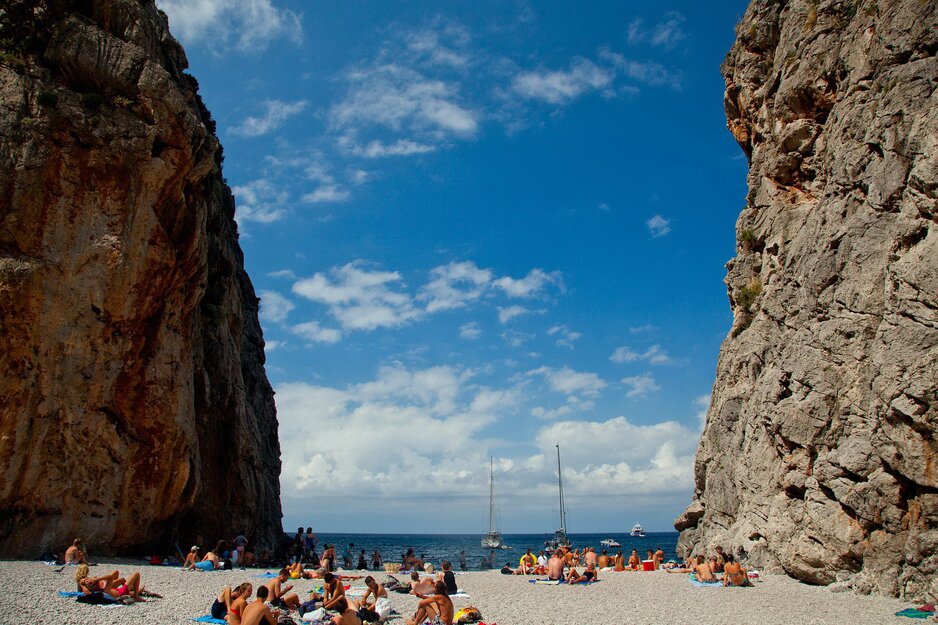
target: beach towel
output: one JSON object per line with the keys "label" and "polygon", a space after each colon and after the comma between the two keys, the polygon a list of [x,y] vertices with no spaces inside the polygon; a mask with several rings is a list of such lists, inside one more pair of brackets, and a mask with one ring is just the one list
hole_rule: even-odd
{"label": "beach towel", "polygon": [[73,591],[64,591],[60,590],[58,593],[60,597],[73,598],[78,597],[83,595],[83,592]]}
{"label": "beach towel", "polygon": [[280,575],[270,572],[266,572],[255,576],[257,578],[266,579],[270,579],[278,577]]}
{"label": "beach towel", "polygon": [[913,608],[908,608],[894,614],[897,616],[910,618],[917,619],[926,619],[930,617],[935,613],[931,612],[923,611]]}
{"label": "beach towel", "polygon": [[558,585],[562,583],[562,580],[538,579],[528,580],[530,584],[545,585]]}
{"label": "beach towel", "polygon": [[718,581],[708,582],[703,582],[698,580],[695,574],[691,573],[688,577],[690,583],[696,587],[723,587],[722,583]]}
{"label": "beach towel", "polygon": [[206,623],[211,623],[221,625],[228,625],[224,619],[217,619],[209,615],[199,616],[191,620],[195,622]]}

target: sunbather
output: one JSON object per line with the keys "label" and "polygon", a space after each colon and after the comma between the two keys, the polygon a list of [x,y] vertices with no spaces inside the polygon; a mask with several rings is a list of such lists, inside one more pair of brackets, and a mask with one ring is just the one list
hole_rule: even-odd
{"label": "sunbather", "polygon": [[410,575],[411,579],[411,589],[410,594],[417,595],[427,595],[432,594],[434,587],[434,583],[433,579],[428,577],[422,578],[417,571],[412,571]]}
{"label": "sunbather", "polygon": [[633,549],[628,561],[628,566],[633,570],[640,570],[642,567],[641,559],[638,555],[637,550]]}
{"label": "sunbather", "polygon": [[595,568],[598,564],[598,557],[596,553],[594,548],[589,547],[584,550],[584,554],[583,559],[585,565],[589,565],[592,564]]}
{"label": "sunbather", "polygon": [[737,562],[732,554],[728,553],[724,555],[725,559],[723,585],[726,586],[750,586],[751,582],[749,580],[747,570],[742,568],[740,564]]}
{"label": "sunbather", "polygon": [[127,578],[120,577],[119,572],[116,570],[105,576],[90,578],[88,565],[81,564],[75,574],[75,579],[81,592],[87,596],[95,592],[102,592],[116,600],[123,601],[125,597],[130,601],[146,601],[139,595],[143,590],[139,573],[133,573]]}
{"label": "sunbather", "polygon": [[247,606],[247,600],[251,597],[253,590],[251,583],[243,583],[237,589],[237,597],[233,595],[233,599],[228,610],[226,619],[229,625],[241,625],[241,619]]}
{"label": "sunbather", "polygon": [[445,584],[442,582],[437,582],[434,589],[435,595],[423,597],[412,620],[406,621],[407,625],[422,625],[428,618],[433,618],[433,624],[452,625],[453,621],[454,610],[452,600],[448,597]]}
{"label": "sunbather", "polygon": [[559,549],[553,553],[548,563],[548,578],[555,581],[562,580],[564,576],[565,561],[564,556],[563,549]]}
{"label": "sunbather", "polygon": [[76,565],[87,564],[86,558],[81,538],[76,538],[71,545],[66,551],[64,555],[64,563],[67,565]]}
{"label": "sunbather", "polygon": [[[233,613],[234,602],[243,596],[246,591],[249,597],[253,590],[251,584],[245,583],[233,589],[229,586],[225,586],[216,598],[210,609],[210,613],[213,618],[220,619],[225,619],[227,614]],[[240,609],[237,616],[240,617]]]}
{"label": "sunbather", "polygon": [[257,599],[246,606],[241,616],[240,625],[260,625],[263,623],[267,625],[277,625],[278,621],[277,618],[280,613],[278,609],[273,611],[265,604],[268,597],[268,590],[267,586],[262,586],[257,589]]}
{"label": "sunbather", "polygon": [[458,592],[455,575],[452,569],[452,563],[447,560],[443,560],[441,563],[442,572],[438,575],[437,581],[443,581],[446,586],[448,595],[454,594]]}
{"label": "sunbather", "polygon": [[616,554],[613,559],[613,567],[615,571],[620,572],[625,570],[625,559],[620,549]]}
{"label": "sunbather", "polygon": [[335,625],[363,625],[356,611],[351,608],[345,597],[340,597],[332,609],[339,613],[330,621]]}
{"label": "sunbather", "polygon": [[364,608],[373,610],[379,598],[388,598],[387,590],[370,575],[363,579],[367,588],[364,594],[358,602],[349,602],[356,609]]}
{"label": "sunbather", "polygon": [[703,555],[697,555],[697,563],[695,568],[698,581],[705,582],[710,582],[717,581],[710,567],[707,563]]}
{"label": "sunbather", "polygon": [[198,562],[198,546],[192,546],[189,553],[187,554],[182,568],[184,571],[189,570],[195,569]]}
{"label": "sunbather", "polygon": [[571,569],[567,577],[567,583],[571,584],[586,583],[598,581],[597,572],[594,565],[588,564],[583,574],[579,574],[576,568]]}
{"label": "sunbather", "polygon": [[328,610],[333,609],[337,606],[340,599],[345,600],[345,589],[340,578],[326,571],[323,575],[324,586],[323,591],[323,607]]}
{"label": "sunbather", "polygon": [[607,550],[603,549],[598,559],[598,567],[601,569],[606,568],[612,566],[613,558],[609,557]]}

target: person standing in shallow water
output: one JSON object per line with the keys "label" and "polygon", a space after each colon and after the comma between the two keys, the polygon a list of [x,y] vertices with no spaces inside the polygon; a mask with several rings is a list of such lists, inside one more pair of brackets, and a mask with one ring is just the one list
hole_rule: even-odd
{"label": "person standing in shallow water", "polygon": [[372,567],[375,571],[381,569],[382,565],[382,560],[380,552],[376,548],[372,555]]}
{"label": "person standing in shallow water", "polygon": [[459,560],[460,570],[464,571],[468,570],[467,558],[465,550],[460,551]]}

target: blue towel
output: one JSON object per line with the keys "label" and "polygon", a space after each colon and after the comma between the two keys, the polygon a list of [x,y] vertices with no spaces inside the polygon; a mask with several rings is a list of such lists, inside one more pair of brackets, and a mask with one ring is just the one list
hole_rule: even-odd
{"label": "blue towel", "polygon": [[275,578],[279,576],[280,575],[270,572],[266,572],[255,576],[256,578],[269,579]]}
{"label": "blue towel", "polygon": [[909,608],[896,613],[894,614],[898,616],[911,618],[918,619],[926,619],[934,615],[934,613],[921,611],[914,608]]}
{"label": "blue towel", "polygon": [[221,625],[227,625],[226,621],[222,619],[217,619],[209,615],[205,615],[195,618],[193,618],[192,621],[203,623],[211,623]]}
{"label": "blue towel", "polygon": [[691,584],[697,587],[723,587],[722,583],[718,581],[710,582],[702,582],[698,580],[695,574],[691,573],[688,577]]}
{"label": "blue towel", "polygon": [[60,597],[72,598],[82,596],[83,594],[82,592],[74,591],[64,591],[60,590],[58,593]]}

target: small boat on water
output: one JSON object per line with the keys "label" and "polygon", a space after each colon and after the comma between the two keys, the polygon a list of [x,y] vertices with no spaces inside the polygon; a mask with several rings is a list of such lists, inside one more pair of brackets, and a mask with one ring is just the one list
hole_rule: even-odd
{"label": "small boat on water", "polygon": [[495,508],[494,499],[494,483],[493,460],[490,456],[490,493],[489,516],[489,531],[481,537],[481,546],[490,549],[510,549],[510,547],[504,544],[503,538],[500,532],[495,528],[494,513]]}
{"label": "small boat on water", "polygon": [[566,529],[566,516],[563,491],[559,444],[556,445],[557,451],[558,479],[558,484],[560,500],[560,519],[561,527],[555,531],[553,538],[545,541],[545,549],[549,554],[561,548],[570,548],[572,544],[567,536]]}
{"label": "small boat on water", "polygon": [[614,539],[608,538],[600,541],[603,547],[612,548],[620,548],[621,544]]}
{"label": "small boat on water", "polygon": [[636,522],[631,530],[630,535],[634,537],[645,537],[645,531],[641,524]]}

